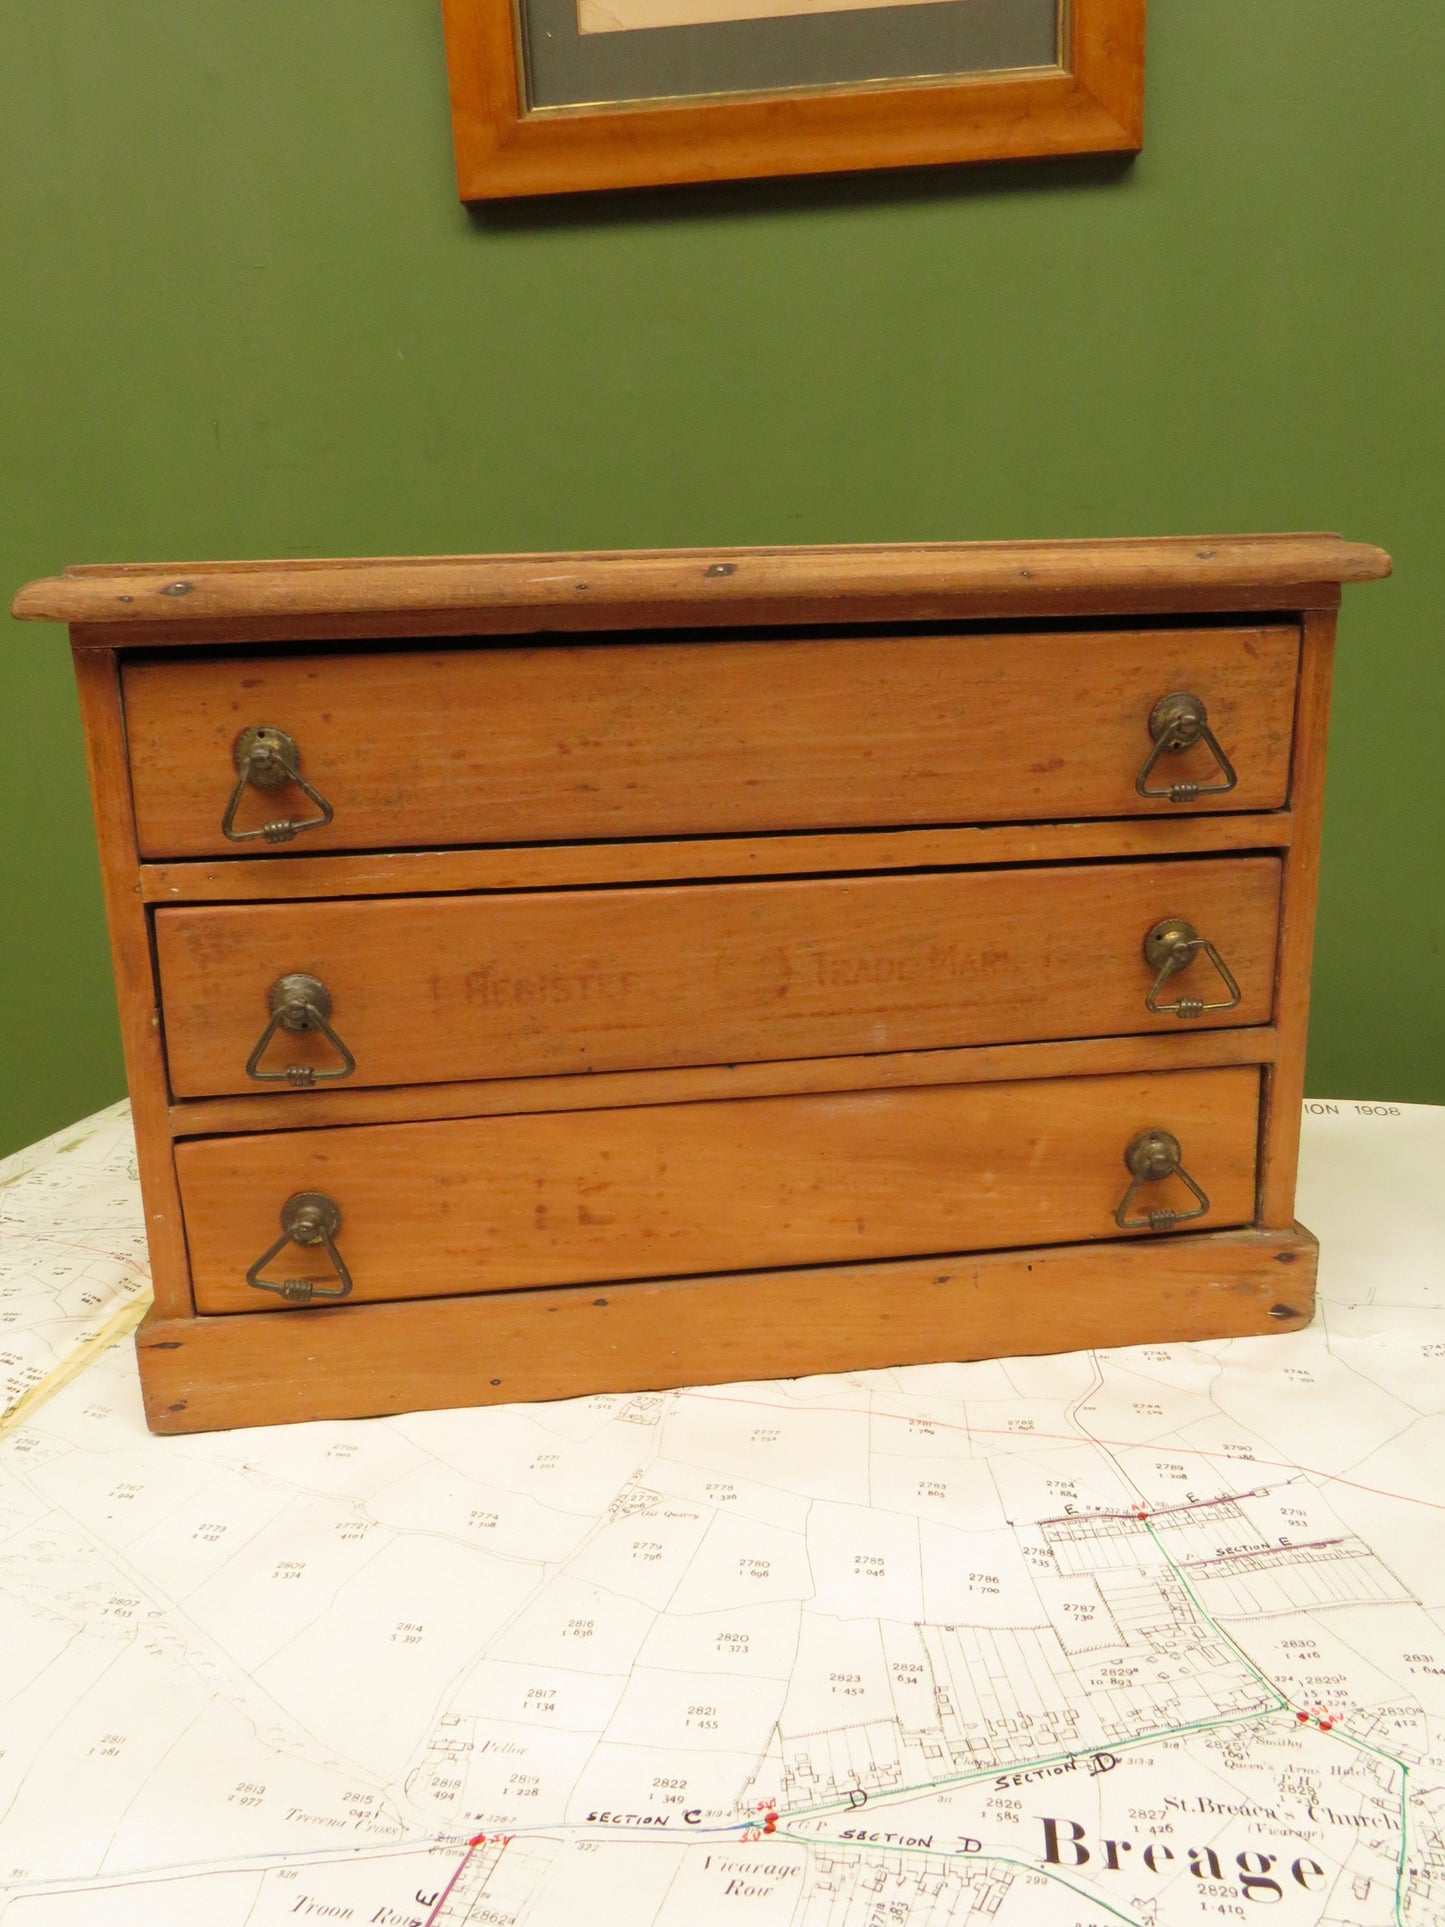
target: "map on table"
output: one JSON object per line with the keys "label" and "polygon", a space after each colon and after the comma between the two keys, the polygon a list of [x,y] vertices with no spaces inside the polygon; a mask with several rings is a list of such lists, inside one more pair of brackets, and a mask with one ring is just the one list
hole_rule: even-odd
{"label": "map on table", "polygon": [[49,1388],[138,1323],[150,1301],[150,1285],[129,1106],[123,1102],[0,1161],[0,1428],[18,1419]]}
{"label": "map on table", "polygon": [[[1425,1218],[1445,1155],[1445,1112],[1345,1105],[1309,1121],[1302,1216],[1331,1235],[1322,1318],[1301,1334],[165,1439],[144,1433],[130,1347],[111,1349],[0,1441],[0,1923],[5,1927],[268,1927],[303,1921],[427,1927],[1092,1927],[1247,1920],[1266,1907],[1301,1927],[1433,1927],[1445,1910],[1445,1242]],[[1341,1201],[1369,1194],[1370,1222],[1347,1218]]]}

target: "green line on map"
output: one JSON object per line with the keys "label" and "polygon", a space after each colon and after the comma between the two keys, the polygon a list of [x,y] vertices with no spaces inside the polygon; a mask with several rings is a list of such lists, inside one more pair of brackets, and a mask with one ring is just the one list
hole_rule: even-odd
{"label": "green line on map", "polygon": [[[1269,1706],[1163,1728],[1141,1735],[1102,1741],[1096,1749],[1077,1748],[1047,1756],[984,1768],[911,1786],[881,1789],[869,1796],[871,1805],[891,1804],[914,1795],[948,1790],[1021,1772],[1041,1770],[1090,1757],[1093,1752],[1120,1751],[1204,1731],[1252,1723],[1289,1709],[1289,1697],[1251,1659],[1204,1606],[1186,1575],[1161,1540],[1151,1521],[1140,1521],[1201,1620],[1273,1700]],[[1335,1726],[1331,1728],[1338,1738],[1376,1755],[1398,1768],[1401,1778],[1400,1844],[1394,1908],[1396,1927],[1404,1927],[1403,1902],[1406,1875],[1409,1769],[1403,1760]],[[854,1800],[846,1798],[788,1812],[784,1817],[799,1820],[854,1809]],[[1049,1871],[999,1855],[965,1856],[997,1859],[1038,1872]],[[932,1850],[888,1847],[889,1852],[927,1852]],[[1091,1900],[1095,1897],[1062,1881],[1070,1890]],[[808,1840],[808,1836],[792,1836],[779,1827],[778,1836]],[[1116,1912],[1103,1901],[1095,1902],[1107,1912]]]}
{"label": "green line on map", "polygon": [[[1382,1749],[1332,1724],[1330,1729],[1339,1739],[1387,1761],[1399,1770],[1401,1777],[1400,1845],[1397,1867],[1394,1913],[1397,1927],[1403,1927],[1403,1902],[1406,1873],[1409,1769],[1405,1762]],[[1262,1673],[1209,1613],[1198,1599],[1182,1571],[1159,1539],[1152,1525],[1146,1522],[1146,1528],[1200,1616],[1254,1676],[1271,1690],[1278,1693],[1280,1689]]]}
{"label": "green line on map", "polygon": [[[1120,1751],[1195,1732],[1248,1723],[1277,1714],[1281,1706],[1272,1705],[1151,1731],[1140,1735],[1104,1741],[1096,1748],[1077,1748],[1047,1756],[993,1765],[970,1772],[903,1787],[882,1789],[868,1797],[871,1804],[890,1802],[919,1793],[936,1792],[1027,1771],[1034,1771],[1092,1757],[1095,1753]],[[855,1802],[846,1798],[807,1808],[787,1810],[786,1817],[798,1820],[853,1808]]]}

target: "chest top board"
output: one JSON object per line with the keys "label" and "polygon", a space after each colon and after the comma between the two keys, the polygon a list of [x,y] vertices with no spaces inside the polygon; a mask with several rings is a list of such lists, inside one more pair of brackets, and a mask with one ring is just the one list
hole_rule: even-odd
{"label": "chest top board", "polygon": [[153,1270],[156,1304],[137,1338],[149,1424],[166,1432],[1299,1328],[1312,1314],[1317,1245],[1293,1216],[1332,653],[1342,585],[1388,574],[1383,552],[1327,535],[100,566],[29,585],[14,613],[71,625]]}

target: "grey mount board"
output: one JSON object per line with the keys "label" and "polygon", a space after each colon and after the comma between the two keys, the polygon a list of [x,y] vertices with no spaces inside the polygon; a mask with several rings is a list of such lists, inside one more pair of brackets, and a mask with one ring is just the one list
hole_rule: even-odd
{"label": "grey mount board", "polygon": [[519,0],[527,98],[532,109],[605,105],[960,76],[1057,65],[1060,35],[1059,0],[930,0],[926,3],[789,17],[587,34],[578,31],[576,0]]}

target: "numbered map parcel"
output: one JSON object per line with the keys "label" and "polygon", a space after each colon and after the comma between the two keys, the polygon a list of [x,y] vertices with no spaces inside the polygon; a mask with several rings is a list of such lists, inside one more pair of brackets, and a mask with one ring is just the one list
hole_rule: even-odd
{"label": "numbered map parcel", "polygon": [[[1445,1112],[1340,1104],[1308,1120],[1303,1213],[1328,1239],[1321,1320],[1297,1335],[160,1440],[144,1433],[129,1345],[114,1346],[11,1425],[0,1445],[0,1927],[271,1927],[301,1921],[435,1927],[1087,1927],[1248,1920],[1265,1908],[1302,1927],[1430,1927],[1445,1920],[1445,1253],[1435,1190],[1445,1158]],[[115,1313],[133,1292],[127,1225],[95,1217],[98,1184],[114,1206],[123,1144],[76,1137],[89,1152],[31,1160],[0,1189],[0,1303],[73,1293],[107,1250]],[[103,1306],[83,1306],[82,1336],[105,1323]]]}

